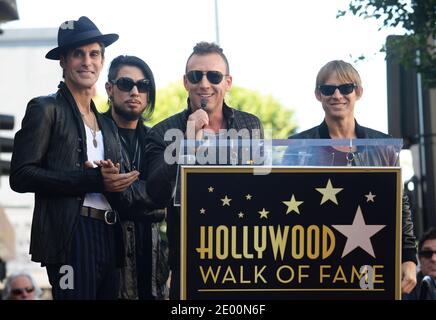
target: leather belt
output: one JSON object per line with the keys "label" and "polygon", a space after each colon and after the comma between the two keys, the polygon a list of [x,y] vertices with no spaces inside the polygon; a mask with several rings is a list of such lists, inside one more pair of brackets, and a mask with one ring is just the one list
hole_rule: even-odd
{"label": "leather belt", "polygon": [[103,210],[90,207],[85,207],[84,205],[81,209],[80,213],[83,217],[84,216],[104,221],[106,224],[111,225],[115,224],[117,221],[116,213],[114,211],[110,210]]}

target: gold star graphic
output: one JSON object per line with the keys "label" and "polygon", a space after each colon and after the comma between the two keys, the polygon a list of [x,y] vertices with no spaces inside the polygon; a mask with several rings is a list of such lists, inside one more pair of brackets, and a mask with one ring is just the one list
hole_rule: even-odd
{"label": "gold star graphic", "polygon": [[336,204],[338,204],[336,197],[336,194],[343,190],[343,188],[333,188],[331,181],[329,179],[325,188],[314,188],[323,195],[321,202],[321,205],[327,201],[330,200]]}
{"label": "gold star graphic", "polygon": [[263,207],[262,211],[258,211],[259,215],[260,213],[260,218],[264,218],[267,219],[268,217],[269,211],[266,211],[265,207],[264,209]]}
{"label": "gold star graphic", "polygon": [[251,200],[252,199],[252,195],[250,194],[248,194],[245,196],[246,200]]}
{"label": "gold star graphic", "polygon": [[206,210],[207,209],[201,208],[200,210],[200,214],[205,214]]}
{"label": "gold star graphic", "polygon": [[244,213],[242,211],[238,213],[238,216],[239,218],[243,218],[244,217]]}
{"label": "gold star graphic", "polygon": [[372,193],[370,190],[369,194],[365,195],[366,199],[367,197],[367,202],[375,202],[374,199],[376,196],[377,195],[373,194]]}
{"label": "gold star graphic", "polygon": [[214,191],[214,189],[211,185],[208,189],[208,193],[209,191],[210,193]]}
{"label": "gold star graphic", "polygon": [[299,205],[300,205],[305,201],[296,201],[294,194],[292,194],[292,196],[290,200],[288,201],[282,201],[282,203],[286,205],[288,207],[287,210],[286,214],[290,213],[290,212],[294,211],[298,214],[300,214],[299,209],[298,210]]}
{"label": "gold star graphic", "polygon": [[233,199],[228,198],[226,194],[225,196],[226,197],[220,200],[223,201],[223,202],[222,206],[226,206],[224,205],[230,206],[230,201]]}

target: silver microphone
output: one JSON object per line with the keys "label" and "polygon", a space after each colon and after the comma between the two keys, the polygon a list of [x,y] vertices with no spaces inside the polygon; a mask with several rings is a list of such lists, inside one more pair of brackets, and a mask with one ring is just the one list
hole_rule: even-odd
{"label": "silver microphone", "polygon": [[207,107],[207,101],[208,103],[207,99],[203,98],[201,98],[200,102],[200,106],[203,110],[204,109]]}

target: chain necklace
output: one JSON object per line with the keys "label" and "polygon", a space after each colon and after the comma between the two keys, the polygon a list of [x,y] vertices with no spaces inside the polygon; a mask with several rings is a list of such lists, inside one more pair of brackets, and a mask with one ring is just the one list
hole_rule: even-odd
{"label": "chain necklace", "polygon": [[88,126],[90,129],[93,139],[92,138],[94,148],[97,148],[97,142],[96,138],[97,130],[97,120],[95,114],[93,112],[89,112],[93,115],[93,122],[94,128],[93,128],[86,123],[85,119],[85,115],[81,113],[83,120]]}

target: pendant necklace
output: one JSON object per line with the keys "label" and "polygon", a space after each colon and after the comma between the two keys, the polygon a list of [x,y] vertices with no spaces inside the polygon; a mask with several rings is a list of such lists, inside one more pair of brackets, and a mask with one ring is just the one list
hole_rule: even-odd
{"label": "pendant necklace", "polygon": [[[93,139],[92,138],[94,148],[97,148],[97,142],[96,138],[97,128],[97,121],[96,117],[93,112],[91,112],[93,116],[94,120],[94,128],[90,127],[92,126],[87,126],[90,128]],[[85,115],[83,114],[81,114],[84,120]]]}
{"label": "pendant necklace", "polygon": [[93,113],[94,121],[94,129],[91,128],[91,132],[93,137],[93,144],[96,149],[97,147],[97,142],[96,138],[97,128],[97,124],[96,117]]}

